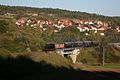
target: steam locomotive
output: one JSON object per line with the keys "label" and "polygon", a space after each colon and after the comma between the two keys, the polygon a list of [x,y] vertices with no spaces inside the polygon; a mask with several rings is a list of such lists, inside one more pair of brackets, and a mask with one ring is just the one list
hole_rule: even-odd
{"label": "steam locomotive", "polygon": [[71,42],[57,43],[48,43],[44,46],[43,51],[55,51],[57,49],[63,49],[72,48],[70,49],[78,48],[91,47],[93,47],[98,46],[98,42],[94,41],[78,41],[76,42]]}

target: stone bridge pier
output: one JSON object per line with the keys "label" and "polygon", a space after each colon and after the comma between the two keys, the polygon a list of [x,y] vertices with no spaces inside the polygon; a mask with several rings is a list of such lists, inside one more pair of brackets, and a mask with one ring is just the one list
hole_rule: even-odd
{"label": "stone bridge pier", "polygon": [[57,53],[63,56],[64,58],[65,56],[64,55],[70,56],[70,58],[71,58],[73,63],[75,63],[77,59],[78,54],[80,54],[81,48],[79,49],[74,49],[71,51],[66,52],[63,50],[56,50],[56,54]]}

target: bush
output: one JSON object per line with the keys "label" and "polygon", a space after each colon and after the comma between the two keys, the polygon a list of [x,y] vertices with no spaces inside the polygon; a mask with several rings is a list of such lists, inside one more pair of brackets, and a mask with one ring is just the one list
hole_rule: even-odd
{"label": "bush", "polygon": [[15,52],[21,52],[25,50],[25,43],[23,42],[17,42],[13,40],[15,39],[11,38],[10,40],[10,37],[6,36],[8,37],[4,36],[0,41],[0,46],[5,49],[9,51],[14,53]]}
{"label": "bush", "polygon": [[22,44],[18,43],[18,44],[13,43],[9,42],[11,43],[5,44],[4,43],[3,47],[11,52],[23,52],[25,50],[25,46]]}
{"label": "bush", "polygon": [[8,22],[4,20],[0,20],[0,33],[5,33],[8,29]]}
{"label": "bush", "polygon": [[99,55],[95,49],[93,48],[87,48],[82,50],[81,50],[80,54],[78,56],[77,61],[80,62],[84,63],[85,64],[90,64],[91,65],[100,63],[99,62],[99,56],[97,55]]}
{"label": "bush", "polygon": [[10,51],[7,50],[3,48],[0,48],[0,57],[4,58],[11,57],[12,56],[10,52]]}

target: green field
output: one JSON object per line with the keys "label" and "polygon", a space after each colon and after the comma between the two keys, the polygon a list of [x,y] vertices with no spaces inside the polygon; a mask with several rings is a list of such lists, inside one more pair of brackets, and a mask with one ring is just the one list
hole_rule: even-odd
{"label": "green field", "polygon": [[95,66],[98,68],[111,68],[116,69],[120,69],[120,63],[116,64],[118,63],[114,64],[106,64],[103,66]]}

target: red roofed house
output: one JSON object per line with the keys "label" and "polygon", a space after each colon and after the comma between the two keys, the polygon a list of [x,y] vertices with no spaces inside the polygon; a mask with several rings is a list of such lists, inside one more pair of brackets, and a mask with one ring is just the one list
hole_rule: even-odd
{"label": "red roofed house", "polygon": [[15,24],[19,26],[23,26],[25,24],[25,20],[22,18],[21,18],[18,20],[17,21]]}
{"label": "red roofed house", "polygon": [[118,26],[114,31],[114,34],[119,35],[120,34],[120,30]]}
{"label": "red roofed house", "polygon": [[79,26],[76,28],[80,30],[80,32],[84,32],[86,30],[84,26]]}

